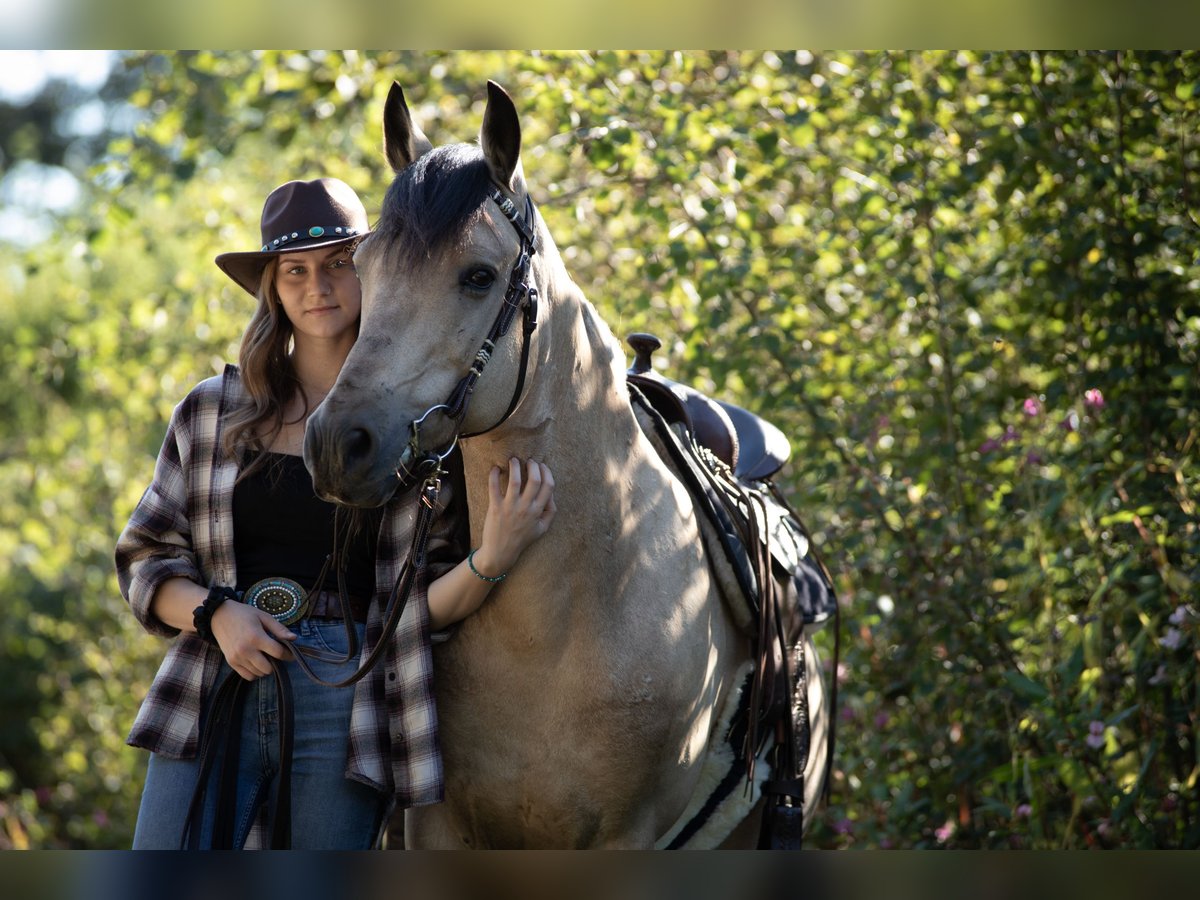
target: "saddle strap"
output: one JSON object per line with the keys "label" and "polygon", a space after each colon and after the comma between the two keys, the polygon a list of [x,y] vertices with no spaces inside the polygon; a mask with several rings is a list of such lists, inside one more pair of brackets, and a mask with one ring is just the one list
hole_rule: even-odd
{"label": "saddle strap", "polygon": [[[699,460],[694,449],[689,449],[652,404],[631,384],[631,400],[648,416],[657,437],[700,510],[700,515],[714,524],[723,550],[755,615],[754,644],[756,659],[750,682],[747,724],[743,749],[748,784],[753,783],[756,760],[770,735],[775,737],[771,760],[772,779],[763,788],[764,808],[758,846],[775,849],[800,849],[804,826],[804,778],[811,748],[811,723],[809,719],[807,665],[803,624],[792,621],[783,608],[785,597],[776,584],[770,529],[759,526],[769,522],[764,494],[740,483],[728,468]],[[800,519],[772,482],[766,486],[798,523]],[[817,564],[828,585],[833,583],[819,558]],[[825,785],[828,792],[828,759]],[[781,689],[791,696],[778,696]]]}
{"label": "saddle strap", "polygon": [[764,816],[757,849],[786,850],[802,850],[804,827],[804,814],[802,806],[777,805],[769,803],[764,810]]}
{"label": "saddle strap", "polygon": [[[830,802],[832,779],[832,768],[836,743],[836,731],[838,716],[838,675],[841,651],[841,624],[840,605],[834,596],[832,607],[833,615],[834,645],[831,669],[832,673],[829,704],[829,717],[825,774],[823,782],[823,795],[826,805]],[[800,526],[811,547],[812,543],[809,533],[798,513],[779,488],[772,482],[768,486],[776,500],[783,506]],[[821,557],[813,552],[812,556],[832,595],[834,581],[831,573]]]}
{"label": "saddle strap", "polygon": [[[659,443],[671,457],[670,462],[699,509],[698,515],[715,524],[721,546],[756,617],[754,640],[757,659],[750,694],[750,719],[745,756],[749,763],[748,779],[753,779],[755,758],[766,740],[760,726],[769,720],[769,710],[775,705],[773,674],[782,671],[784,685],[790,685],[789,659],[790,639],[780,607],[781,598],[775,588],[768,534],[759,532],[759,521],[767,521],[762,509],[762,499],[739,483],[727,467],[716,468],[699,460],[636,386],[629,383],[630,398],[649,418]],[[786,703],[786,715],[791,726],[790,703]]]}
{"label": "saddle strap", "polygon": [[[758,849],[801,850],[803,842],[805,807],[805,776],[811,745],[811,731],[808,704],[807,658],[803,636],[795,646],[794,666],[787,673],[786,685],[793,691],[786,718],[776,723],[776,737],[772,767],[776,777],[765,782],[763,786],[764,806],[758,844]],[[791,671],[796,673],[793,685]]]}

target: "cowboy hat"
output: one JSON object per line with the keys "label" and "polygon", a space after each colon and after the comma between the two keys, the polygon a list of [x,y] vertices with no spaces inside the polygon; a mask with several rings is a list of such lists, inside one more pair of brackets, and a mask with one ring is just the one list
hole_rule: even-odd
{"label": "cowboy hat", "polygon": [[258,251],[222,253],[215,258],[216,264],[236,282],[251,294],[257,296],[263,270],[270,259],[287,250],[306,251],[360,239],[370,232],[367,216],[362,203],[349,185],[335,178],[322,178],[310,181],[290,181],[274,189],[264,203],[261,219],[262,248]]}

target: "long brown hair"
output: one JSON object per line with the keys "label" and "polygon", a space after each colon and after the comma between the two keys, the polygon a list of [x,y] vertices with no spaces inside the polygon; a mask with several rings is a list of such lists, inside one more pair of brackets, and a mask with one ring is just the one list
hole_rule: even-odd
{"label": "long brown hair", "polygon": [[305,415],[308,411],[308,399],[295,373],[290,353],[293,337],[293,327],[282,306],[275,282],[278,256],[268,261],[263,270],[257,294],[257,307],[242,337],[239,353],[239,367],[247,398],[244,403],[226,412],[221,446],[228,458],[240,459],[247,453],[256,453],[238,475],[239,481],[264,464],[262,452],[284,427],[284,407],[294,392],[299,391],[305,403]]}

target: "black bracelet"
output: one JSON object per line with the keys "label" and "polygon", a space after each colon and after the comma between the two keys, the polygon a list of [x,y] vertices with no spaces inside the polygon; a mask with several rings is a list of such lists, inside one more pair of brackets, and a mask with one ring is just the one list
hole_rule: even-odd
{"label": "black bracelet", "polygon": [[206,598],[202,605],[196,607],[193,612],[193,624],[198,636],[210,644],[216,645],[217,641],[211,630],[211,618],[220,605],[228,599],[237,599],[236,591],[229,587],[214,585],[210,589]]}

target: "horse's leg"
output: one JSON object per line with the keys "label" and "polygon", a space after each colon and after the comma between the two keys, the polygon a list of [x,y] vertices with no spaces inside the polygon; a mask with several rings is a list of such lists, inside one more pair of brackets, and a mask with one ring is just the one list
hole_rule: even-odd
{"label": "horse's leg", "polygon": [[405,845],[407,849],[488,849],[486,848],[474,848],[469,838],[454,827],[444,804],[409,809],[404,812]]}
{"label": "horse's leg", "polygon": [[[408,849],[491,849],[485,846],[475,847],[471,840],[452,824],[449,816],[445,814],[443,805],[404,810],[401,840],[393,845],[389,836],[389,847],[402,846]],[[644,822],[631,828],[619,837],[574,849],[653,849],[654,843],[653,810],[648,810]]]}
{"label": "horse's leg", "polygon": [[397,808],[390,817],[387,824],[385,835],[385,848],[391,850],[406,849],[405,836],[405,810]]}

